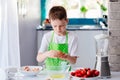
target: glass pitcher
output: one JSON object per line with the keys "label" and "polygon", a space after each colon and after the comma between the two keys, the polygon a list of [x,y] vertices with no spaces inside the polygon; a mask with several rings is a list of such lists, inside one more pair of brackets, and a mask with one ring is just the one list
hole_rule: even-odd
{"label": "glass pitcher", "polygon": [[108,35],[104,34],[99,34],[101,35],[97,35],[95,36],[96,44],[96,60],[95,69],[99,71],[100,71],[100,73],[99,77],[102,78],[110,78],[111,76],[109,64],[108,57]]}
{"label": "glass pitcher", "polygon": [[104,34],[100,34],[95,36],[96,44],[96,55],[99,56],[107,56],[108,54],[108,35]]}

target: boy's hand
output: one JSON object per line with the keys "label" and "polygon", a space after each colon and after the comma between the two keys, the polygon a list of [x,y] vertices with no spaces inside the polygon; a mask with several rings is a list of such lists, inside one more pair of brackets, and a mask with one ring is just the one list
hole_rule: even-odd
{"label": "boy's hand", "polygon": [[58,51],[57,56],[57,57],[62,59],[62,58],[66,57],[66,54],[62,53],[64,52]]}
{"label": "boy's hand", "polygon": [[48,52],[47,56],[53,58],[60,58],[65,57],[65,54],[60,51],[52,50],[48,51]]}
{"label": "boy's hand", "polygon": [[61,52],[60,51],[58,58],[63,59],[61,60],[66,60],[66,59],[68,55]]}

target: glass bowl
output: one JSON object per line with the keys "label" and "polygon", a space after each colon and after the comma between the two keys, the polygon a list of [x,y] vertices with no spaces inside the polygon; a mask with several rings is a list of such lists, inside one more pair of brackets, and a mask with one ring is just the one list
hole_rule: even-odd
{"label": "glass bowl", "polygon": [[68,73],[70,68],[70,65],[65,65],[63,66],[47,66],[46,69],[48,76],[53,79],[61,79],[62,80],[68,77]]}

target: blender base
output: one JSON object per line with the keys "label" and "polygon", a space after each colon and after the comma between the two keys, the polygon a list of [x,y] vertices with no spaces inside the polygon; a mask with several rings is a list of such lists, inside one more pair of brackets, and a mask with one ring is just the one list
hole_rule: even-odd
{"label": "blender base", "polygon": [[100,73],[99,77],[102,78],[111,78],[110,67],[109,68],[108,56],[97,56],[97,59],[95,67],[96,70],[100,71]]}

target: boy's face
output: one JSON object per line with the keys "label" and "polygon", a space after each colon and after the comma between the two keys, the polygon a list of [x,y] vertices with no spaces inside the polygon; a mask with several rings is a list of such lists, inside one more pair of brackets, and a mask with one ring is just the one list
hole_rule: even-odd
{"label": "boy's face", "polygon": [[68,22],[67,18],[65,21],[65,19],[59,20],[60,19],[56,19],[54,20],[50,20],[50,22],[52,26],[55,33],[59,35],[65,35],[66,33],[66,27],[68,23]]}

